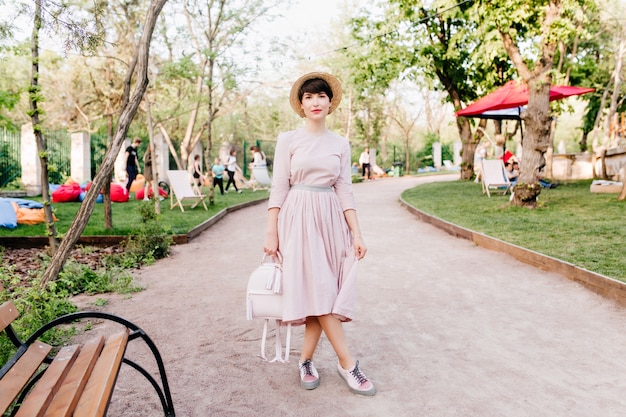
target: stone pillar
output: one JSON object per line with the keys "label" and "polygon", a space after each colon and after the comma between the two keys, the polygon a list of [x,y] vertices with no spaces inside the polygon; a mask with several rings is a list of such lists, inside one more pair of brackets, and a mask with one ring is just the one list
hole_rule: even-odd
{"label": "stone pillar", "polygon": [[462,142],[460,141],[455,141],[453,144],[453,164],[456,166],[460,166],[462,162],[462,158],[461,154],[462,148]]}
{"label": "stone pillar", "polygon": [[441,168],[442,164],[442,146],[440,142],[434,142],[432,146],[433,160],[433,164],[434,168],[439,169]]}
{"label": "stone pillar", "polygon": [[31,122],[22,126],[21,131],[21,138],[20,142],[22,178],[22,183],[24,186],[27,196],[34,196],[41,195],[42,191],[41,174],[41,165],[38,153],[36,140]]}
{"label": "stone pillar", "polygon": [[91,180],[91,150],[90,137],[87,132],[77,132],[71,134],[71,170],[70,174],[72,179],[78,183],[82,184]]}

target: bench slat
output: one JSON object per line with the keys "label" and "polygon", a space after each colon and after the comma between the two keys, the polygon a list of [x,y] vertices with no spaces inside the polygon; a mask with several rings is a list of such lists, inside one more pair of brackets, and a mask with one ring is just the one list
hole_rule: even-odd
{"label": "bench slat", "polygon": [[4,413],[37,370],[52,348],[52,347],[42,342],[38,341],[31,345],[25,353],[4,377],[0,381],[0,413]]}
{"label": "bench slat", "polygon": [[95,366],[83,393],[74,412],[74,417],[90,417],[95,416],[102,417],[105,415],[112,392],[122,361],[128,341],[129,330],[125,328],[125,331],[114,335],[108,338]]}
{"label": "bench slat", "polygon": [[65,379],[63,384],[48,407],[44,416],[65,417],[70,417],[84,389],[88,379],[94,367],[98,357],[104,345],[104,337],[100,336],[86,342],[82,347],[78,357]]}
{"label": "bench slat", "polygon": [[63,347],[57,354],[33,389],[28,394],[16,414],[16,417],[41,417],[44,411],[47,407],[62,384],[65,377],[71,368],[80,350],[80,346],[76,345]]}
{"label": "bench slat", "polygon": [[[0,306],[0,331],[4,330],[7,327],[19,316],[18,310],[17,309],[12,301],[7,301]],[[0,286],[0,292],[2,289]]]}

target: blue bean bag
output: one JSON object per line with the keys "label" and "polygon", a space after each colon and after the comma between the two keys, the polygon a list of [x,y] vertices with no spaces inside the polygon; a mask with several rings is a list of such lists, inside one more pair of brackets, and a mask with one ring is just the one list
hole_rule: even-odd
{"label": "blue bean bag", "polygon": [[17,227],[17,218],[15,210],[11,202],[4,198],[0,198],[0,227],[4,227],[6,228],[13,229]]}

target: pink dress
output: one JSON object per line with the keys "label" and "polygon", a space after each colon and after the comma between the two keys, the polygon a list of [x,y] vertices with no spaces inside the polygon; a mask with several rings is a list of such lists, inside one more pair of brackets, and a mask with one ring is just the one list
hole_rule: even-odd
{"label": "pink dress", "polygon": [[351,155],[349,142],[344,138],[329,131],[322,134],[312,134],[302,129],[279,134],[275,152],[272,185],[269,201],[269,208],[280,208],[278,220],[279,250],[283,257],[283,321],[301,325],[308,316],[332,314],[344,321],[351,321],[355,309],[357,261],[352,244],[352,237],[343,213],[346,209],[355,209],[351,180]]}

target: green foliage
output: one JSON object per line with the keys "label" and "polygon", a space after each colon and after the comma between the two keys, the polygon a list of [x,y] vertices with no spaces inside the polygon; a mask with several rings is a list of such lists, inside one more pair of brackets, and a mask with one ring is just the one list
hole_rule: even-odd
{"label": "green foliage", "polygon": [[[178,209],[170,210],[170,204],[167,199],[160,202],[162,212],[158,221],[169,234],[185,234],[197,226],[226,208],[242,203],[264,199],[268,197],[268,192],[261,190],[254,192],[246,191],[240,194],[230,193],[222,196],[218,194],[215,199],[215,204],[206,211],[201,206],[193,209],[186,208],[184,213]],[[124,236],[133,234],[138,224],[142,223],[139,207],[145,204],[154,204],[154,202],[148,203],[131,199],[128,203],[112,204],[113,220],[114,229],[104,229],[104,214],[101,203],[96,206],[83,233],[84,236],[101,235],[120,235]],[[66,203],[53,203],[55,216],[60,220],[56,224],[57,233],[63,234],[67,232],[81,204],[80,202],[70,202]],[[0,228],[0,236],[45,236],[45,224],[27,225],[19,224],[17,228],[13,229]],[[41,202],[41,197],[33,197],[32,200]],[[205,188],[204,193],[209,193]]]}
{"label": "green foliage", "polygon": [[68,297],[83,293],[88,294],[98,294],[111,292],[122,293],[128,293],[140,291],[142,289],[132,285],[133,280],[132,276],[129,272],[118,266],[111,266],[107,265],[103,268],[93,270],[88,266],[70,260],[64,265],[63,269],[56,280],[49,283],[49,288],[54,292]]}
{"label": "green foliage", "polygon": [[424,146],[416,152],[415,156],[418,162],[418,167],[429,166],[433,166],[433,144],[436,142],[440,142],[441,144],[442,158],[442,160],[454,160],[452,145],[446,143],[441,143],[441,140],[441,138],[436,133],[430,132],[425,135]]}
{"label": "green foliage", "polygon": [[142,202],[139,208],[141,219],[139,227],[131,233],[126,243],[125,250],[121,255],[111,256],[108,261],[113,265],[118,265],[125,268],[137,268],[144,264],[151,264],[156,260],[164,258],[168,256],[170,251],[170,247],[173,241],[168,229],[159,222],[154,207],[154,202]]}
{"label": "green foliage", "polygon": [[[68,300],[65,293],[58,293],[50,289],[41,289],[36,280],[30,285],[24,285],[10,267],[0,264],[0,282],[4,289],[0,294],[0,304],[10,299],[13,300],[21,316],[14,323],[14,327],[17,333],[22,337],[28,336],[41,326],[61,315],[74,312],[78,309]],[[53,345],[57,345],[62,343],[76,332],[72,327],[65,327],[51,330],[41,337],[42,341]],[[0,336],[0,363],[4,363],[16,349],[3,332]]]}
{"label": "green foliage", "polygon": [[[0,285],[6,289],[0,295],[0,304],[10,299],[14,301],[21,317],[14,323],[14,327],[20,336],[26,337],[45,324],[62,315],[77,311],[77,307],[70,301],[70,297],[81,293],[90,294],[98,294],[112,292],[129,294],[143,289],[133,285],[133,278],[131,274],[119,266],[109,265],[93,270],[89,267],[70,260],[64,266],[57,280],[50,282],[45,289],[42,289],[37,277],[28,283],[21,281],[20,277],[15,274],[10,266],[0,263]],[[41,337],[42,341],[57,346],[63,343],[76,333],[76,329],[72,326],[63,326],[51,330]],[[4,363],[15,350],[6,336],[3,333],[0,337],[0,363]],[[40,276],[50,258],[45,256],[42,263],[35,275]],[[102,305],[102,300],[97,300],[95,305]]]}

